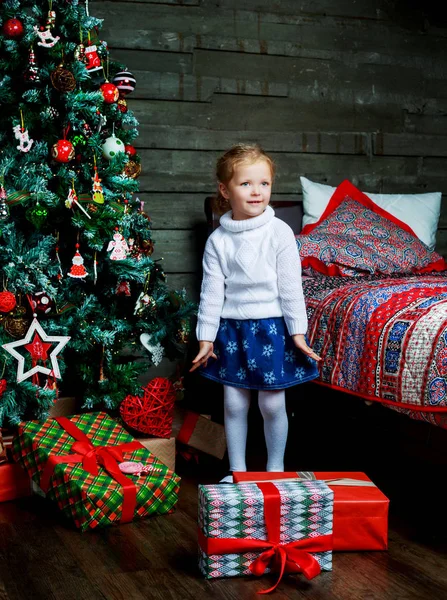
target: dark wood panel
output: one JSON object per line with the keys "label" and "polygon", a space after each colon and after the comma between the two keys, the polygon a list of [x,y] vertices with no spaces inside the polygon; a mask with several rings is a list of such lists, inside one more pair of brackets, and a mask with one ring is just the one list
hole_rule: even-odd
{"label": "dark wood panel", "polygon": [[192,73],[192,55],[184,53],[164,52],[135,50],[119,49],[116,48],[112,50],[112,58],[125,64],[128,69],[134,71],[146,71],[180,73]]}
{"label": "dark wood panel", "polygon": [[301,88],[299,97],[291,99],[280,98],[249,97],[237,95],[215,94],[211,103],[201,102],[182,102],[129,100],[130,105],[141,124],[199,127],[216,131],[227,130],[284,132],[297,131],[359,132],[376,131],[401,132],[403,128],[403,116],[402,105],[378,101],[371,104],[352,102],[352,95],[348,109],[348,94],[344,103],[340,97],[330,97],[315,103],[307,90]]}
{"label": "dark wood panel", "polygon": [[447,116],[443,114],[438,115],[434,114],[413,114],[406,112],[405,117],[405,130],[421,134],[433,134],[447,136]]}
{"label": "dark wood panel", "polygon": [[230,0],[202,0],[203,7],[219,7],[237,9],[242,7],[246,10],[250,10],[258,12],[265,12],[281,14],[288,14],[293,17],[298,13],[318,14],[323,16],[330,15],[343,16],[346,20],[349,18],[370,19],[372,20],[389,18],[386,12],[379,6],[377,1],[373,0],[364,0],[353,2],[350,0],[338,0],[334,2],[330,0],[282,0],[274,2],[269,0]]}
{"label": "dark wood panel", "polygon": [[374,154],[383,156],[387,155],[402,156],[422,156],[447,157],[447,141],[445,136],[439,135],[429,135],[405,133],[401,134],[396,134],[386,132],[382,133],[374,133],[372,136]]}
{"label": "dark wood panel", "polygon": [[224,150],[236,142],[258,143],[272,151],[283,152],[299,152],[333,154],[368,154],[370,143],[370,137],[363,133],[339,132],[341,133],[306,131],[282,132],[281,133],[257,131],[214,131],[202,128],[155,125],[144,123],[139,126],[139,136],[134,143],[137,148]]}
{"label": "dark wood panel", "polygon": [[[304,175],[314,180],[333,185],[338,185],[342,179],[349,178],[356,184],[359,182],[366,187],[376,189],[379,181],[398,180],[402,178],[411,181],[417,174],[418,159],[410,157],[369,157],[357,155],[342,155],[279,153],[271,152],[272,156],[277,164],[277,177],[275,181],[275,189],[276,193],[299,192],[299,176]],[[176,192],[204,192],[208,195],[214,191],[214,169],[219,153],[202,151],[150,150],[143,149],[140,153],[144,167],[140,182],[141,191]]]}
{"label": "dark wood panel", "polygon": [[[251,54],[240,54],[233,52],[220,52],[197,49],[194,52],[194,74],[204,76],[213,76],[217,71],[220,76],[230,78],[237,72],[240,79],[252,79],[273,82],[298,82],[302,85],[330,84],[344,89],[355,90],[370,90],[374,94],[387,93],[412,94],[417,95],[424,93],[427,79],[426,73],[422,69],[390,65],[343,63],[329,58],[325,60],[308,58],[270,56]],[[447,97],[447,85],[442,81],[436,88],[436,97]]]}
{"label": "dark wood panel", "polygon": [[201,239],[194,230],[158,230],[154,236],[155,248],[152,258],[156,259],[162,258],[162,268],[167,273],[189,273],[198,272],[200,268],[203,245],[202,237]]}

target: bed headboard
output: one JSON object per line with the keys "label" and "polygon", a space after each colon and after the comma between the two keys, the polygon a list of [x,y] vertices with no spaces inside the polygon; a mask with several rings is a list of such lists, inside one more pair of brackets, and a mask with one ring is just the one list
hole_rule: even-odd
{"label": "bed headboard", "polygon": [[[303,209],[302,202],[297,200],[274,200],[270,203],[275,212],[276,216],[287,223],[291,227],[295,234],[298,234],[301,230],[301,226],[303,214]],[[220,214],[217,208],[215,196],[209,196],[205,198],[204,208],[208,227],[208,235],[219,225]]]}

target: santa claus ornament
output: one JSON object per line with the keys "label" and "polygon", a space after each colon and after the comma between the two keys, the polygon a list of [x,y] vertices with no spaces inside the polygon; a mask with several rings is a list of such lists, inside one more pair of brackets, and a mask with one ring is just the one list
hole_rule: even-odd
{"label": "santa claus ornament", "polygon": [[67,275],[70,277],[80,279],[84,279],[88,274],[84,266],[84,261],[82,256],[80,255],[79,250],[80,246],[78,242],[75,247],[76,247],[76,251],[74,256],[72,260],[72,266],[70,270]]}

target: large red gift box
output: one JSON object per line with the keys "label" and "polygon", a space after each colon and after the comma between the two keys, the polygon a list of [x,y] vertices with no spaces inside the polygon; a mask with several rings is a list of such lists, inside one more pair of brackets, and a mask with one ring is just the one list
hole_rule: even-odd
{"label": "large red gift box", "polygon": [[388,546],[388,516],[389,500],[368,477],[365,473],[358,472],[235,472],[233,476],[234,483],[270,481],[285,479],[311,479],[324,480],[334,492],[333,551],[386,550]]}
{"label": "large red gift box", "polygon": [[4,502],[31,495],[31,480],[24,470],[17,464],[6,462],[0,465],[0,502]]}

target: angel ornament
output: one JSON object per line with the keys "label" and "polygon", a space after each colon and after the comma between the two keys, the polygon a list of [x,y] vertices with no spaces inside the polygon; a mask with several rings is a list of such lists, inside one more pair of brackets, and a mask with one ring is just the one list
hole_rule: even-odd
{"label": "angel ornament", "polygon": [[123,236],[117,231],[113,236],[113,240],[110,241],[108,245],[107,250],[109,253],[111,250],[110,260],[123,260],[127,258],[129,252],[129,248],[127,243]]}

